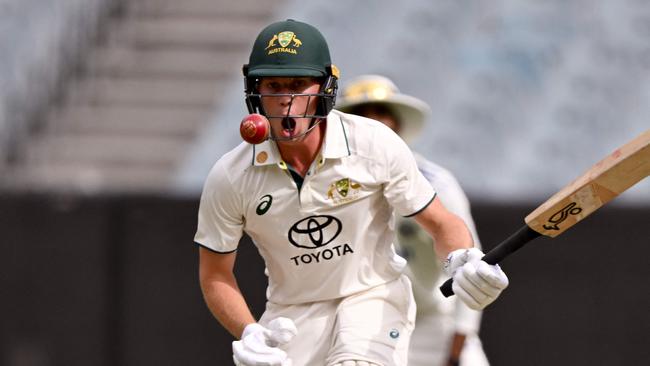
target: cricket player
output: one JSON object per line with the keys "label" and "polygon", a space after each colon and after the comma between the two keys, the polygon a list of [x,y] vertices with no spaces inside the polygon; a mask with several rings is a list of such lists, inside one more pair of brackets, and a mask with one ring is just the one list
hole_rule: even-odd
{"label": "cricket player", "polygon": [[[449,365],[476,366],[489,365],[478,335],[481,313],[469,308],[455,297],[445,298],[437,288],[447,279],[441,265],[437,262],[431,237],[422,230],[414,220],[406,218],[397,219],[397,252],[408,261],[405,272],[412,282],[417,308],[415,328],[412,335],[409,353],[409,366],[445,366]],[[372,118],[385,124],[396,132],[408,143],[418,136],[430,114],[430,108],[426,103],[414,97],[400,93],[398,87],[388,78],[378,75],[362,75],[347,83],[336,106],[337,110]],[[469,201],[456,179],[449,171],[418,154],[414,154],[419,169],[435,189],[441,202],[452,212],[462,218],[469,228],[473,238],[475,247],[480,248],[478,237],[470,211]]]}
{"label": "cricket player", "polygon": [[[433,238],[438,261],[446,260],[457,296],[472,307],[482,308],[494,301],[509,282],[500,267],[481,262],[482,253],[473,247],[472,237],[462,219],[448,211],[437,197],[435,191],[418,169],[412,154],[402,139],[389,128],[373,120],[332,110],[336,99],[339,72],[331,62],[328,45],[320,32],[312,26],[298,21],[288,20],[274,23],[263,29],[254,42],[248,64],[244,65],[246,103],[250,112],[263,114],[270,122],[271,138],[257,145],[242,143],[219,159],[207,177],[201,197],[195,241],[199,246],[199,278],[205,301],[212,314],[237,340],[232,343],[234,364],[248,366],[295,366],[406,365],[410,338],[414,325],[415,306],[410,279],[403,274],[406,262],[393,247],[395,215],[413,217]],[[239,241],[244,231],[252,238],[266,264],[268,282],[266,310],[258,321],[253,317],[239,289],[233,271]]]}

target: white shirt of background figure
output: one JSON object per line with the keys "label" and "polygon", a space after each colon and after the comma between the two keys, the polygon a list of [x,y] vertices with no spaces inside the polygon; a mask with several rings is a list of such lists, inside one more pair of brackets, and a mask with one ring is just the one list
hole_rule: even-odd
{"label": "white shirt of background figure", "polygon": [[[432,239],[414,220],[407,218],[397,218],[397,245],[399,254],[409,261],[405,272],[412,281],[417,307],[417,317],[409,351],[409,366],[442,365],[480,366],[489,364],[478,336],[482,312],[470,309],[457,298],[445,298],[437,289],[447,278],[433,250]],[[418,135],[431,110],[422,100],[401,93],[392,81],[382,76],[374,75],[363,75],[348,83],[337,105],[337,109],[377,120],[389,126],[408,142]],[[418,154],[414,154],[419,169],[434,188],[444,206],[464,220],[471,232],[476,247],[480,249],[480,243],[471,214],[469,201],[457,180],[451,172]]]}

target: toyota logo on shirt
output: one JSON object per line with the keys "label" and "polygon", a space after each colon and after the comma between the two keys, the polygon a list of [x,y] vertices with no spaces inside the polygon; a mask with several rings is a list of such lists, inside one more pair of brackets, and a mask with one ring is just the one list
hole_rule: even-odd
{"label": "toyota logo on shirt", "polygon": [[341,221],[333,216],[325,215],[314,215],[303,219],[295,223],[289,230],[288,235],[288,239],[294,246],[302,248],[313,249],[322,247],[333,241],[340,233],[342,229]]}

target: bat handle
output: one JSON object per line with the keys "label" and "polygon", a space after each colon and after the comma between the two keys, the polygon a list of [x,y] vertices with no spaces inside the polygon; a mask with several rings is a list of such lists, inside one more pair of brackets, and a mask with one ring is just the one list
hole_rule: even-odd
{"label": "bat handle", "polygon": [[[541,234],[535,231],[525,224],[524,226],[487,253],[486,255],[481,259],[489,264],[496,264],[500,262],[512,253],[516,251],[532,240],[540,236]],[[440,286],[440,290],[445,297],[451,297],[454,293],[452,287],[453,279],[452,277]]]}

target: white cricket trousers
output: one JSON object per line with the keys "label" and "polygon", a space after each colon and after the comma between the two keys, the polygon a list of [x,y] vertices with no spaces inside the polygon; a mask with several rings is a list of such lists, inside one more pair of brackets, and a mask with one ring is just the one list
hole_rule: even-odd
{"label": "white cricket trousers", "polygon": [[414,325],[416,309],[410,281],[404,274],[395,280],[340,299],[294,305],[283,305],[267,302],[266,310],[259,322],[264,325],[274,318],[282,316],[292,319],[297,326],[298,334],[290,343],[282,347],[292,360],[294,366],[327,366],[347,360],[358,360],[371,362],[384,366],[407,366],[408,348]]}

